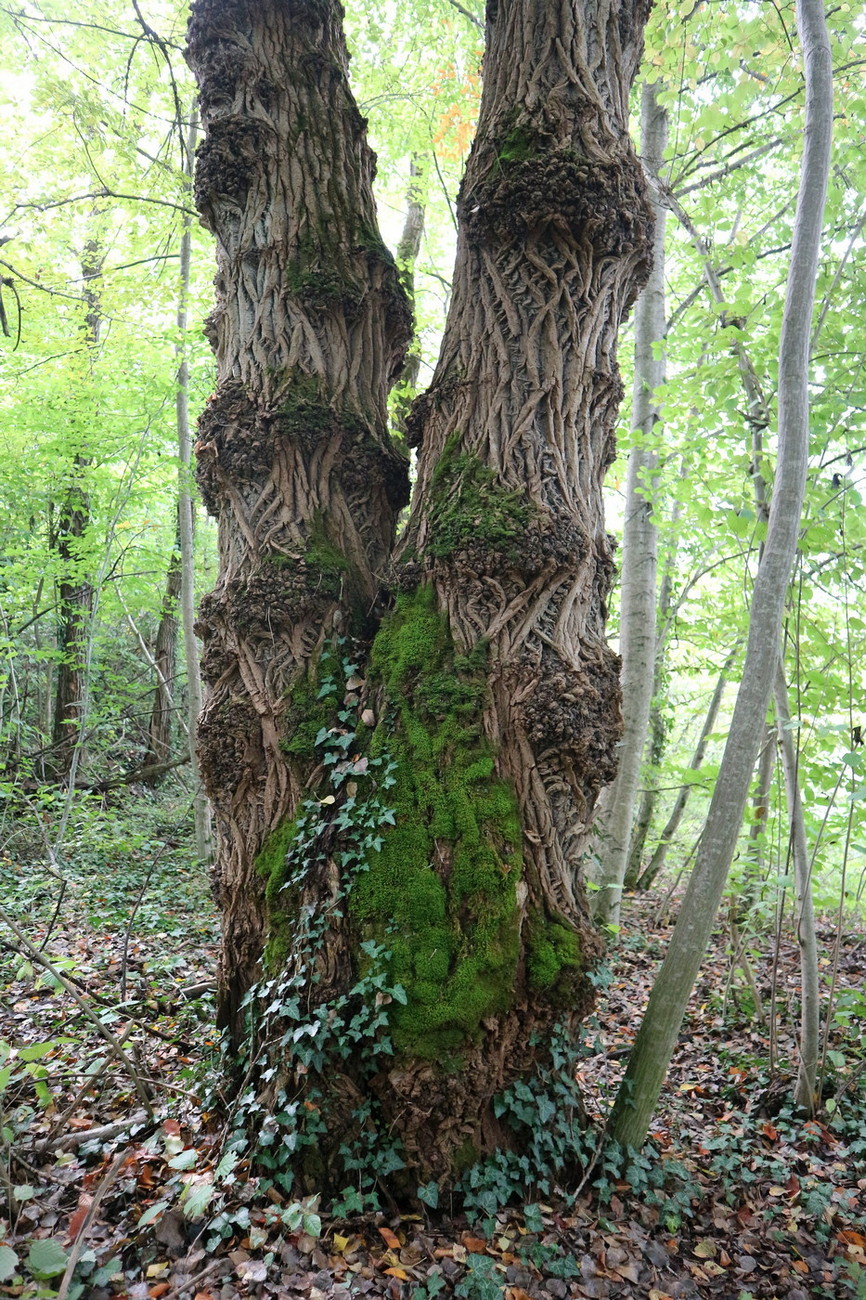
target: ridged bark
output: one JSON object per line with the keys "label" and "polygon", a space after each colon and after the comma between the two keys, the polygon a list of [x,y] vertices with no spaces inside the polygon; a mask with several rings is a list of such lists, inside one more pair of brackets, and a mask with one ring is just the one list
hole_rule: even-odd
{"label": "ridged bark", "polygon": [[380,572],[391,551],[397,514],[408,498],[407,465],[391,446],[386,427],[386,392],[403,365],[410,318],[392,259],[378,236],[372,190],[374,160],[347,83],[347,59],[337,6],[315,0],[196,0],[190,20],[187,57],[198,79],[204,140],[198,151],[195,194],[203,222],[217,237],[216,305],[207,330],[217,358],[217,388],[198,424],[197,477],[206,505],[219,521],[219,574],[215,590],[202,601],[198,629],[204,643],[202,666],[207,692],[199,729],[199,757],[205,785],[214,805],[219,838],[216,877],[224,924],[222,1019],[238,1030],[238,1002],[259,968],[263,942],[263,889],[254,864],[267,836],[295,812],[299,782],[281,747],[287,733],[288,694],[330,634],[362,629],[377,599]]}

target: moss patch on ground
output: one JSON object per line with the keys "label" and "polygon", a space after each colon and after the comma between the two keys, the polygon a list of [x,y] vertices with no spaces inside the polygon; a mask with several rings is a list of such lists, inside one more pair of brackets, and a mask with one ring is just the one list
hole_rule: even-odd
{"label": "moss patch on ground", "polygon": [[385,619],[372,649],[371,672],[382,684],[388,706],[371,740],[372,753],[385,752],[396,762],[396,784],[389,793],[396,824],[352,888],[349,914],[366,934],[381,938],[391,954],[390,977],[407,990],[407,1006],[393,1008],[391,1031],[397,1051],[445,1062],[479,1031],[483,1020],[505,1010],[512,999],[520,947],[516,886],[521,870],[521,828],[514,792],[493,774],[493,757],[478,728],[484,689],[484,647],[469,656],[456,655],[444,617],[436,609],[433,589],[425,588],[399,598],[396,610]]}

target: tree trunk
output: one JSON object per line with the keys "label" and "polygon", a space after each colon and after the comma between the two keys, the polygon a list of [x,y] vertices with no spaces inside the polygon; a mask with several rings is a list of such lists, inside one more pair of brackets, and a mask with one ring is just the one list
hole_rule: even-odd
{"label": "tree trunk", "polygon": [[218,826],[216,885],[223,912],[222,1022],[241,1033],[240,1001],[259,969],[264,939],[264,886],[255,864],[268,836],[295,814],[301,781],[282,746],[298,721],[287,697],[332,634],[364,631],[376,604],[380,574],[391,552],[397,514],[408,498],[408,469],[387,435],[386,402],[389,385],[402,369],[410,318],[393,261],[378,236],[371,186],[375,164],[346,81],[347,58],[336,6],[319,0],[236,0],[196,0],[189,25],[188,58],[197,76],[205,139],[198,152],[195,194],[203,222],[217,236],[217,304],[207,331],[217,356],[217,389],[199,421],[197,477],[206,506],[219,519],[219,574],[215,590],[202,600],[197,628],[204,642],[202,669],[207,692],[199,727],[199,760]]}
{"label": "tree trunk", "polygon": [[647,836],[652,823],[658,799],[659,770],[663,759],[668,735],[668,725],[662,705],[666,678],[666,649],[672,603],[674,569],[677,551],[676,530],[681,510],[681,501],[674,499],[669,524],[674,539],[669,542],[660,583],[656,623],[656,643],[653,682],[653,701],[650,712],[647,763],[647,777],[629,848],[629,857],[624,884],[630,888],[634,886],[641,873],[643,857]]}
{"label": "tree trunk", "polygon": [[[673,807],[648,866],[636,882],[636,889],[649,890],[663,868],[668,848],[678,828],[694,786],[690,783],[685,783],[678,792]],[[689,771],[698,772],[704,759],[709,738],[714,728],[729,674],[740,648],[739,642],[723,665],[712,696],[695,750],[689,763]]]}
{"label": "tree trunk", "polygon": [[[652,272],[635,311],[635,369],[632,417],[634,443],[629,454],[625,506],[620,606],[620,650],[622,657],[623,733],[616,776],[606,800],[605,815],[597,832],[601,867],[592,907],[597,923],[618,927],[642,759],[650,717],[656,661],[657,531],[650,494],[656,469],[659,408],[655,395],[665,376],[665,361],[659,350],[666,331],[665,296],[665,208],[656,203]],[[642,160],[655,178],[661,170],[667,137],[667,113],[658,101],[658,85],[644,82],[641,105]]]}
{"label": "tree trunk", "polygon": [[[392,608],[381,615],[378,583],[393,549],[395,517],[406,497],[407,469],[386,438],[385,395],[402,368],[409,316],[391,263],[375,234],[370,161],[345,81],[345,57],[335,9],[320,0],[233,3],[229,20],[215,0],[197,0],[190,28],[190,58],[199,78],[206,141],[200,153],[196,201],[220,243],[215,332],[220,387],[200,423],[198,482],[220,521],[220,579],[201,610],[207,692],[200,753],[220,828],[219,885],[225,920],[222,1015],[240,1038],[240,1003],[268,939],[250,1067],[284,1147],[260,1135],[258,1159],[295,1184],[332,1191],[378,1154],[378,1179],[399,1170],[403,1191],[429,1179],[445,1185],[495,1150],[528,1142],[492,1099],[517,1080],[570,1089],[568,1031],[593,1000],[589,973],[600,952],[578,871],[599,786],[613,774],[619,727],[618,665],[603,636],[612,561],[600,497],[622,391],[615,360],[616,329],[649,272],[652,217],[627,127],[628,90],[639,62],[647,6],[590,3],[553,11],[541,0],[490,4],[481,119],[459,202],[460,230],[451,310],[432,389],[415,403],[406,427],[420,449],[417,500],[390,577]],[[356,638],[371,635],[382,618],[365,665]]]}
{"label": "tree trunk", "polygon": [[[181,561],[178,538],[170,556],[165,591],[163,597],[153,654],[156,679],[152,709],[148,729],[148,745],[141,766],[161,767],[171,756],[172,727],[177,657],[178,607],[181,585]],[[149,783],[154,783],[157,778],[153,777]]]}
{"label": "tree trunk", "polygon": [[[86,686],[86,658],[93,602],[93,588],[87,574],[82,548],[90,520],[90,505],[86,479],[90,458],[84,451],[76,450],[72,455],[54,530],[53,543],[60,565],[57,599],[59,617],[57,638],[59,659],[55,689],[50,773],[57,781],[66,781],[81,762],[83,741],[82,724]],[[82,259],[83,297],[87,305],[83,331],[88,354],[99,342],[101,316],[97,292],[92,283],[100,274],[103,260],[97,240],[87,242]]]}
{"label": "tree trunk", "polygon": [[656,979],[612,1114],[612,1135],[622,1146],[639,1147],[643,1143],[668,1068],[694,981],[706,950],[740,829],[750,780],[759,749],[778,660],[778,650],[787,585],[796,550],[808,459],[808,399],[809,339],[832,139],[832,62],[821,0],[798,0],[797,12],[806,76],[805,142],[779,354],[779,445],[774,492],[766,542],[755,582],[745,663],[726,747],[695,865],[663,966]]}
{"label": "tree trunk", "polygon": [[[176,346],[178,365],[175,407],[179,462],[178,491],[178,543],[180,554],[180,606],[186,674],[186,712],[193,782],[193,808],[197,857],[201,863],[211,863],[213,858],[213,837],[211,807],[203,786],[196,744],[199,717],[202,709],[202,686],[198,643],[195,633],[195,512],[191,492],[192,441],[190,434],[188,345],[186,339],[191,266],[191,217],[184,212],[180,245],[179,290],[177,314],[178,342]],[[198,131],[198,113],[193,109],[188,127],[184,171],[190,191],[192,187],[193,163]]]}
{"label": "tree trunk", "polygon": [[816,1086],[820,1040],[820,1001],[818,955],[811,879],[812,865],[809,858],[798,770],[798,754],[792,730],[787,685],[781,659],[779,659],[774,684],[774,695],[782,768],[784,776],[790,828],[789,855],[793,859],[796,903],[797,935],[801,958],[800,1055],[794,1097],[796,1105],[812,1114],[816,1107]]}

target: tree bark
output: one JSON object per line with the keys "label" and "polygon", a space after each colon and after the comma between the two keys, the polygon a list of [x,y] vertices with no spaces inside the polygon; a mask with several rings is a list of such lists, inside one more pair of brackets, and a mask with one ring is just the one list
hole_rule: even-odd
{"label": "tree bark", "polygon": [[259,968],[264,936],[264,888],[254,864],[266,840],[298,807],[299,779],[282,747],[291,721],[288,694],[332,634],[364,630],[377,600],[379,575],[391,551],[397,514],[408,498],[408,468],[387,437],[386,401],[389,385],[402,369],[410,318],[393,262],[378,234],[371,186],[375,164],[347,83],[347,58],[336,6],[314,0],[197,1],[191,13],[187,56],[198,79],[204,141],[198,150],[195,196],[203,222],[217,236],[217,303],[207,330],[217,357],[217,388],[199,422],[197,477],[206,506],[219,519],[219,574],[215,590],[202,601],[197,628],[204,642],[202,669],[207,692],[199,727],[199,761],[214,806],[219,840],[215,881],[223,912],[222,1022],[241,1033],[240,1001]]}
{"label": "tree bark", "polygon": [[773,498],[766,542],[755,582],[744,670],[724,755],[695,865],[663,966],[656,979],[612,1114],[612,1135],[622,1146],[639,1147],[643,1143],[671,1059],[688,1000],[709,939],[739,833],[750,780],[759,749],[778,660],[778,650],[787,584],[795,554],[806,479],[809,440],[808,417],[809,337],[829,168],[832,131],[832,61],[821,0],[798,0],[797,13],[806,77],[805,143],[779,352],[779,447]]}
{"label": "tree bark", "polygon": [[[665,378],[665,361],[659,350],[666,332],[665,293],[665,208],[656,203],[652,271],[635,311],[635,369],[632,417],[634,443],[629,454],[626,491],[620,605],[620,651],[622,658],[623,731],[616,777],[605,802],[605,815],[597,831],[601,869],[592,910],[599,925],[618,926],[642,760],[650,717],[656,656],[657,527],[653,518],[652,485],[658,459],[656,450],[660,412],[655,393]],[[667,137],[667,111],[658,103],[658,84],[644,83],[641,104],[641,151],[645,166],[655,178],[660,174]]]}
{"label": "tree bark", "polygon": [[[188,52],[199,79],[206,139],[199,155],[196,202],[218,239],[218,303],[213,326],[219,387],[200,423],[198,476],[207,504],[220,518],[220,578],[200,613],[207,692],[199,750],[220,829],[218,880],[224,916],[223,1017],[240,1040],[241,1002],[269,939],[251,1070],[299,1153],[293,1175],[318,1191],[342,1185],[354,1150],[398,1142],[403,1191],[430,1178],[452,1186],[461,1168],[522,1139],[506,1127],[493,1096],[559,1059],[551,1038],[558,1023],[567,1032],[592,1001],[591,969],[600,951],[578,872],[599,786],[613,774],[619,723],[618,665],[603,636],[613,554],[603,523],[601,483],[611,459],[621,386],[615,360],[616,329],[648,274],[653,218],[627,128],[628,91],[640,57],[647,5],[582,4],[552,11],[542,0],[516,0],[488,7],[488,43],[479,127],[459,201],[460,228],[452,304],[432,389],[415,403],[406,430],[420,448],[417,499],[380,604],[380,581],[393,552],[396,515],[407,497],[407,468],[386,437],[385,396],[402,369],[410,316],[391,261],[375,235],[371,161],[348,89],[337,9],[322,0],[195,3]],[[358,824],[364,778],[383,764],[393,806]],[[387,1006],[388,1048],[373,1034],[351,1050],[351,1029],[372,1007]],[[355,1015],[330,1059],[304,1042],[323,1040],[351,1006]],[[334,686],[346,650],[357,659]],[[359,641],[376,633],[365,665]],[[313,1021],[298,1025],[300,999]]]}

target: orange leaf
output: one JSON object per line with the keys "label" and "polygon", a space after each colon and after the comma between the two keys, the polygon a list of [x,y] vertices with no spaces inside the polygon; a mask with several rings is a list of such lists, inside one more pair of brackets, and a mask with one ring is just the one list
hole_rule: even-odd
{"label": "orange leaf", "polygon": [[180,1136],[180,1125],[178,1121],[174,1119],[166,1119],[162,1126],[165,1133],[172,1136]]}
{"label": "orange leaf", "polygon": [[839,1238],[847,1243],[866,1248],[866,1236],[859,1232],[851,1229],[842,1229],[839,1234]]}
{"label": "orange leaf", "polygon": [[397,1267],[391,1267],[384,1270],[384,1274],[397,1278],[402,1281],[409,1282],[409,1276],[404,1269]]}
{"label": "orange leaf", "polygon": [[462,1244],[472,1253],[481,1254],[487,1250],[487,1241],[464,1233],[461,1238]]}
{"label": "orange leaf", "polygon": [[792,1263],[792,1267],[800,1273],[803,1274],[808,1274],[810,1271],[809,1265],[803,1260],[794,1260]]}
{"label": "orange leaf", "polygon": [[393,1250],[399,1250],[401,1245],[399,1239],[389,1228],[379,1227],[378,1230],[387,1246]]}
{"label": "orange leaf", "polygon": [[772,1141],[776,1141],[778,1137],[778,1130],[769,1122],[765,1122],[762,1126],[762,1132]]}
{"label": "orange leaf", "polygon": [[528,1293],[518,1286],[506,1288],[505,1295],[505,1300],[532,1300]]}
{"label": "orange leaf", "polygon": [[90,1195],[82,1194],[79,1198],[78,1206],[70,1218],[67,1230],[67,1236],[70,1241],[74,1240],[78,1235],[92,1203],[93,1199]]}
{"label": "orange leaf", "polygon": [[150,1287],[148,1293],[152,1300],[159,1300],[159,1297],[165,1296],[172,1288],[169,1282],[160,1282]]}

